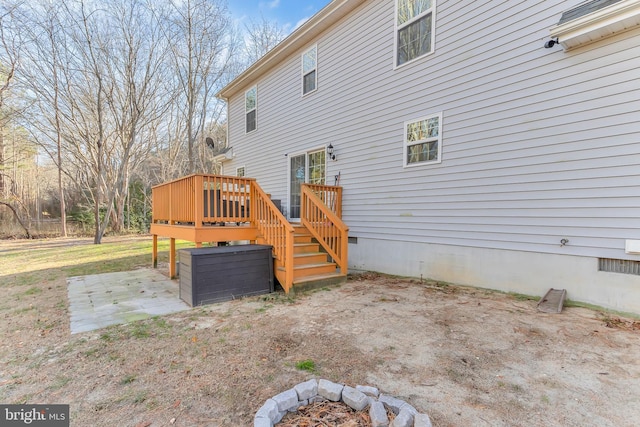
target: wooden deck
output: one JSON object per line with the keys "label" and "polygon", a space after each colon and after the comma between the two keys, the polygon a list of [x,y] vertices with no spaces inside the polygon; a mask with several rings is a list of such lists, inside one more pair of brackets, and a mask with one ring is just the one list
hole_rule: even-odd
{"label": "wooden deck", "polygon": [[346,279],[347,269],[347,237],[348,229],[341,219],[342,205],[342,187],[302,184],[302,195],[301,224],[293,227],[254,179],[202,174],[196,174],[156,186],[152,189],[152,222],[150,231],[153,236],[153,266],[157,267],[157,236],[170,237],[170,253],[169,268],[171,278],[176,277],[175,239],[194,242],[197,248],[203,244],[236,241],[271,245],[273,249],[275,277],[287,293],[295,286],[299,288],[317,282]]}

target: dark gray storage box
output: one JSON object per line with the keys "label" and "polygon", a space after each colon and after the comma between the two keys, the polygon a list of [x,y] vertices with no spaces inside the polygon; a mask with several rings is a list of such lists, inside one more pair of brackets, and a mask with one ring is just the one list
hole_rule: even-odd
{"label": "dark gray storage box", "polygon": [[204,248],[183,249],[179,251],[180,269],[179,292],[180,298],[190,305],[195,306],[234,299],[238,297],[262,294],[274,291],[274,285],[272,247],[265,245],[239,245]]}

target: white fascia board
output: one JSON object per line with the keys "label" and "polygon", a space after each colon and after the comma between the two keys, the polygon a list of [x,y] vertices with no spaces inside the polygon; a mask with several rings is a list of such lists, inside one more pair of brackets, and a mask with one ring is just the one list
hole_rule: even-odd
{"label": "white fascia board", "polygon": [[626,30],[640,25],[640,0],[624,0],[590,14],[581,17],[576,19],[556,26],[550,29],[550,34],[551,38],[558,38],[565,51],[566,50],[594,41],[612,34]]}

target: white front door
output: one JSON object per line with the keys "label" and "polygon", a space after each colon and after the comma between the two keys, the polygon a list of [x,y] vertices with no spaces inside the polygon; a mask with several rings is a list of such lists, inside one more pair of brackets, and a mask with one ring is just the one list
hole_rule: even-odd
{"label": "white front door", "polygon": [[324,185],[326,181],[326,153],[324,148],[304,153],[289,156],[289,207],[288,205],[289,220],[295,222],[300,221],[301,195],[301,184],[305,183],[318,184]]}

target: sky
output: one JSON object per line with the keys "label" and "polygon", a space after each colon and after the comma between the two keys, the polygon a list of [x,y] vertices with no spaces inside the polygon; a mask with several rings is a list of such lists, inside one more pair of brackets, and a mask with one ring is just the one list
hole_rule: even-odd
{"label": "sky", "polygon": [[227,0],[229,9],[233,19],[237,23],[243,28],[245,24],[249,24],[251,19],[255,22],[261,22],[261,15],[270,21],[277,21],[285,31],[287,35],[328,4],[331,0]]}

